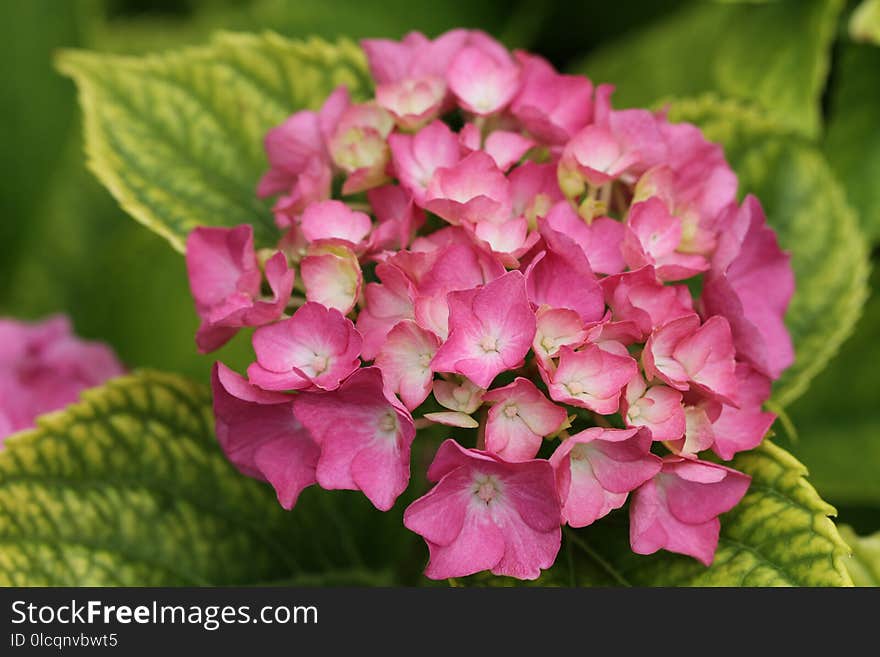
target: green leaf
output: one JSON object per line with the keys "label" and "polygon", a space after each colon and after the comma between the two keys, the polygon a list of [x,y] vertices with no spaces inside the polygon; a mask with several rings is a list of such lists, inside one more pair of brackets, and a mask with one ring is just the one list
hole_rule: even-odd
{"label": "green leaf", "polygon": [[785,320],[795,344],[796,361],[775,384],[773,401],[779,406],[785,406],[805,391],[811,379],[821,371],[852,331],[867,296],[868,253],[866,243],[842,188],[821,153],[804,139],[784,132],[780,126],[759,112],[732,101],[722,102],[711,97],[673,102],[670,106],[670,120],[691,121],[701,127],[708,138],[721,143],[729,160],[739,176],[741,194],[754,193],[760,200],[783,248],[791,252],[797,288]]}
{"label": "green leaf", "polygon": [[287,580],[341,583],[380,577],[398,555],[386,520],[360,495],[335,494],[308,489],[293,512],[285,512],[277,503],[269,487],[239,474],[227,462],[214,439],[208,389],[176,376],[143,371],[84,393],[82,402],[39,419],[37,429],[10,436],[0,454],[0,585],[104,586],[233,585]]}
{"label": "green leaf", "polygon": [[869,299],[854,334],[844,345],[832,364],[813,381],[808,392],[788,408],[792,420],[798,428],[798,437],[787,446],[811,471],[811,480],[820,492],[835,504],[880,505],[880,406],[877,402],[877,337],[880,332],[880,270],[874,268],[871,281],[874,292]]}
{"label": "green leaf", "polygon": [[880,49],[874,46],[843,43],[840,48],[840,56],[835,69],[836,73],[830,93],[830,110],[824,146],[829,162],[844,185],[848,196],[859,212],[861,224],[869,237],[875,241],[880,237],[880,138]]}
{"label": "green leaf", "polygon": [[855,41],[880,45],[880,0],[862,0],[857,9],[852,13],[849,24],[849,31],[851,38]]}
{"label": "green leaf", "polygon": [[362,52],[348,40],[333,45],[320,40],[290,41],[271,33],[260,35],[220,34],[209,45],[159,56],[137,57],[111,56],[72,50],[58,56],[57,67],[76,81],[85,117],[85,137],[89,166],[127,212],[182,250],[186,234],[197,225],[229,226],[254,223],[259,241],[266,242],[274,232],[269,204],[257,200],[254,187],[267,166],[262,144],[266,131],[300,108],[317,108],[334,87],[345,83],[356,97],[363,95],[368,85]]}
{"label": "green leaf", "polygon": [[839,526],[840,533],[852,550],[852,556],[846,560],[846,565],[855,585],[863,587],[880,587],[880,531],[868,536],[860,537],[848,526]]}
{"label": "green leaf", "polygon": [[[626,511],[616,512],[585,529],[565,531],[562,549],[555,565],[534,584],[552,586],[848,586],[853,584],[844,566],[848,549],[829,516],[835,513],[834,508],[824,502],[805,479],[806,469],[793,456],[766,440],[758,449],[737,456],[730,466],[750,475],[753,483],[738,506],[721,517],[721,536],[713,565],[707,568],[691,558],[662,551],[648,556],[635,555],[629,547]],[[516,585],[514,580],[481,576],[456,581],[469,585]]]}
{"label": "green leaf", "polygon": [[588,56],[574,68],[588,75],[596,82],[609,82],[617,86],[616,102],[624,106],[646,106],[671,95],[688,96],[713,91],[723,95],[755,102],[775,118],[796,130],[810,136],[817,136],[820,126],[820,100],[829,68],[829,54],[844,1],[840,0],[787,0],[756,5],[741,4],[696,3],[669,14],[665,19],[633,32]]}

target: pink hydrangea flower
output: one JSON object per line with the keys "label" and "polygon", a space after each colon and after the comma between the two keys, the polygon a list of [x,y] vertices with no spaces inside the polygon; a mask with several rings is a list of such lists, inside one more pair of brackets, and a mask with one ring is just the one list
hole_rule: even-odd
{"label": "pink hydrangea flower", "polygon": [[263,325],[280,317],[291,293],[294,281],[294,272],[288,268],[285,256],[279,252],[266,263],[265,273],[273,293],[272,300],[260,300],[262,278],[253,245],[253,230],[249,225],[230,229],[218,228],[195,228],[187,238],[186,261],[191,291],[196,304],[196,309],[202,321],[196,336],[197,345],[204,354],[220,347],[233,337],[241,327]]}
{"label": "pink hydrangea flower", "polygon": [[648,265],[653,265],[658,278],[665,281],[681,280],[693,277],[709,268],[709,262],[699,254],[682,253],[678,250],[681,245],[683,232],[681,219],[671,214],[663,201],[656,197],[652,197],[644,201],[634,204],[631,208],[627,223],[628,228],[622,243],[622,252],[627,263],[633,270]]}
{"label": "pink hydrangea flower", "polygon": [[31,323],[0,317],[0,450],[5,437],[13,433],[32,427],[37,416],[63,407],[76,401],[83,390],[100,385],[110,378],[121,375],[124,370],[111,348],[101,343],[82,340],[73,334],[70,322],[65,316],[56,315],[39,322]]}
{"label": "pink hydrangea flower", "polygon": [[536,331],[532,346],[535,355],[544,371],[550,371],[554,369],[551,359],[558,356],[559,350],[563,347],[577,348],[586,342],[589,332],[580,314],[573,310],[565,309],[554,309],[545,307],[538,310],[536,318]]}
{"label": "pink hydrangea flower", "polygon": [[668,385],[679,390],[687,390],[691,384],[725,402],[736,405],[738,387],[735,372],[735,355],[729,323],[721,316],[713,316],[701,325],[699,317],[694,314],[674,320],[660,327],[648,339],[642,356],[647,377],[660,379]]}
{"label": "pink hydrangea flower", "polygon": [[[279,238],[255,245],[250,228],[196,230],[186,257],[201,324],[197,340],[203,351],[219,347],[243,326],[256,326],[248,382],[221,368],[215,375],[218,423],[227,455],[244,472],[272,483],[287,507],[307,484],[361,490],[380,509],[389,509],[408,483],[410,444],[424,463],[415,429],[442,424],[453,438],[442,446],[428,475],[437,485],[407,510],[405,523],[429,543],[429,577],[456,577],[483,570],[526,578],[537,577],[555,558],[561,525],[584,526],[629,503],[633,550],[642,553],[664,548],[710,562],[718,540],[718,516],[741,498],[747,477],[698,458],[711,449],[722,460],[759,445],[776,416],[763,409],[774,381],[795,356],[783,320],[794,286],[788,255],[781,251],[756,199],[737,203],[737,180],[721,149],[690,124],[671,124],[665,113],[612,107],[612,86],[561,73],[535,54],[511,52],[483,32],[460,29],[430,39],[414,31],[398,42],[376,38],[362,42],[376,94],[355,103],[341,86],[318,111],[300,111],[266,135],[269,170],[258,185],[260,196],[277,196],[273,207]],[[562,441],[549,459],[550,439]]]}
{"label": "pink hydrangea flower", "polygon": [[514,270],[480,288],[449,294],[450,322],[451,331],[447,340],[439,349],[432,362],[433,370],[443,372],[458,372],[486,389],[498,373],[515,368],[521,363],[529,349],[535,333],[535,318],[529,306],[523,275]]}
{"label": "pink hydrangea flower", "polygon": [[550,144],[563,144],[587,124],[591,117],[593,89],[592,83],[586,77],[558,74],[544,58],[517,51],[516,56],[522,68],[522,86],[511,106],[511,112],[522,124],[527,131]]}
{"label": "pink hydrangea flower", "polygon": [[621,249],[626,229],[624,224],[609,217],[596,217],[589,224],[578,215],[566,200],[553,205],[547,214],[546,218],[548,227],[559,233],[566,235],[578,245],[587,257],[590,265],[594,272],[606,274],[618,274],[624,270],[625,264]]}
{"label": "pink hydrangea flower", "polygon": [[308,242],[314,242],[324,240],[335,240],[344,242],[354,249],[365,240],[372,228],[372,222],[368,214],[351,210],[347,205],[339,201],[329,200],[314,203],[308,206],[302,215],[300,222],[301,233]]}
{"label": "pink hydrangea flower", "polygon": [[381,370],[386,383],[391,390],[398,394],[408,409],[415,409],[427,398],[432,388],[433,372],[431,362],[440,344],[440,340],[432,333],[421,328],[414,321],[402,320],[390,331],[375,361],[376,366]]}
{"label": "pink hydrangea flower", "polygon": [[476,224],[483,222],[501,223],[510,219],[511,209],[510,184],[491,156],[480,151],[476,151],[451,167],[436,169],[426,191],[426,208],[454,224],[465,222]]}
{"label": "pink hydrangea flower", "polygon": [[648,386],[641,375],[636,375],[628,382],[624,396],[621,399],[621,411],[628,427],[646,427],[655,441],[672,441],[680,439],[685,433],[686,427],[685,409],[682,404],[683,397],[680,391],[661,384]]}
{"label": "pink hydrangea flower", "polygon": [[437,483],[431,491],[411,504],[404,514],[404,526],[425,538],[431,557],[425,573],[432,580],[459,577],[485,570],[522,579],[534,579],[553,563],[561,543],[560,506],[555,490],[553,469],[547,461],[537,460],[509,463],[488,452],[464,448],[451,439],[441,445],[428,472],[428,479]]}
{"label": "pink hydrangea flower", "polygon": [[641,339],[647,338],[655,330],[675,320],[694,315],[692,301],[688,290],[680,286],[663,285],[657,278],[653,266],[646,266],[639,269],[604,278],[601,282],[607,304],[611,310],[613,320],[624,324],[637,333]]}
{"label": "pink hydrangea flower", "polygon": [[401,185],[410,192],[417,204],[424,207],[427,190],[437,170],[453,167],[461,159],[461,149],[458,139],[446,125],[440,121],[435,121],[413,135],[396,133],[389,136],[389,144],[392,156],[392,162]]}
{"label": "pink hydrangea flower", "polygon": [[651,554],[660,548],[692,556],[708,566],[712,563],[719,539],[720,523],[718,516],[732,509],[744,496],[750,484],[750,477],[729,468],[711,463],[674,456],[664,459],[662,469],[655,477],[636,490],[630,508],[630,539],[633,551],[639,554]]}
{"label": "pink hydrangea flower", "polygon": [[495,404],[489,410],[485,428],[485,437],[486,449],[507,461],[523,461],[535,458],[544,437],[551,435],[560,429],[567,418],[566,410],[550,402],[530,380],[519,376],[514,382],[506,386],[488,391],[482,397],[483,401]]}
{"label": "pink hydrangea flower", "polygon": [[394,125],[394,120],[390,113],[376,104],[368,103],[348,106],[340,117],[333,134],[328,143],[331,157],[337,167],[348,174],[342,189],[342,194],[351,194],[369,189],[380,185],[387,181],[386,168],[391,154],[386,140]]}
{"label": "pink hydrangea flower", "polygon": [[603,316],[605,307],[602,291],[586,257],[566,235],[547,228],[543,233],[546,249],[537,254],[526,270],[526,277],[529,300],[536,306],[576,311],[585,323],[596,321]]}
{"label": "pink hydrangea flower", "polygon": [[477,115],[484,116],[499,112],[508,104],[518,92],[520,72],[519,67],[506,51],[497,49],[485,50],[477,46],[468,46],[459,51],[451,63],[447,73],[447,82],[462,108]]}
{"label": "pink hydrangea flower", "polygon": [[775,234],[766,224],[766,219],[759,202],[752,196],[748,196],[740,209],[733,213],[731,230],[724,234],[712,263],[712,270],[707,277],[701,301],[707,315],[723,315],[730,323],[737,351],[757,369],[771,378],[776,378],[794,361],[794,352],[790,336],[783,322],[784,313],[794,291],[794,279],[790,264],[790,256],[779,249]]}
{"label": "pink hydrangea flower", "polygon": [[475,384],[465,377],[452,377],[452,379],[439,379],[434,381],[432,391],[437,402],[442,406],[453,411],[468,414],[474,413],[481,405],[486,390]]}
{"label": "pink hydrangea flower", "polygon": [[738,363],[736,370],[736,375],[739,386],[739,408],[724,404],[717,419],[713,423],[713,451],[723,459],[730,460],[738,452],[752,449],[758,446],[767,434],[776,418],[776,415],[762,410],[763,402],[771,396],[771,380],[744,363]]}
{"label": "pink hydrangea flower", "polygon": [[661,470],[663,461],[649,451],[652,440],[650,433],[643,429],[614,430],[597,427],[583,431],[563,440],[550,459],[556,474],[557,489],[562,503],[562,520],[573,527],[585,527],[614,510],[623,506],[629,493],[651,479]]}
{"label": "pink hydrangea flower", "polygon": [[[584,182],[596,187],[603,185],[621,176],[642,160],[639,152],[631,149],[624,143],[608,128],[597,125],[588,125],[579,132],[566,144],[560,163],[560,176],[562,189],[569,195],[581,194]],[[568,180],[574,180],[574,186],[569,186]]]}
{"label": "pink hydrangea flower", "polygon": [[413,78],[379,85],[376,90],[376,97],[377,103],[391,114],[402,129],[413,130],[420,128],[435,118],[442,108],[447,92],[445,80],[435,76],[427,76],[420,78]]}
{"label": "pink hydrangea flower", "polygon": [[361,490],[379,510],[388,510],[408,485],[410,474],[410,449],[415,433],[412,417],[403,405],[388,391],[378,368],[368,367],[357,370],[337,389],[330,392],[305,392],[296,396],[293,403],[296,417],[307,429],[321,450],[316,467],[316,478],[321,488]]}
{"label": "pink hydrangea flower", "polygon": [[557,401],[603,414],[615,413],[618,409],[620,392],[637,373],[637,363],[629,356],[614,354],[604,350],[593,343],[579,350],[574,350],[566,345],[560,349],[559,363],[555,371],[549,377],[548,387],[551,398]]}
{"label": "pink hydrangea flower", "polygon": [[420,33],[410,32],[399,42],[383,39],[366,39],[361,42],[374,80],[379,84],[391,83],[434,76],[443,78],[454,56],[469,41],[469,31],[458,29],[445,33],[432,41]]}
{"label": "pink hydrangea flower", "polygon": [[353,309],[360,295],[363,282],[363,272],[356,254],[345,244],[322,243],[310,246],[300,264],[300,272],[308,301],[320,304],[347,314]]}
{"label": "pink hydrangea flower", "polygon": [[[295,189],[299,178],[308,172],[313,164],[329,171],[330,161],[325,142],[333,131],[346,107],[350,104],[348,90],[344,87],[339,87],[328,98],[319,112],[306,110],[295,113],[283,123],[268,132],[265,141],[267,157],[271,168],[260,180],[257,190],[259,197],[265,197]],[[329,195],[329,176],[326,177],[326,189],[320,188],[303,195],[302,202],[322,199]]]}
{"label": "pink hydrangea flower", "polygon": [[307,431],[294,415],[292,397],[281,393],[262,390],[220,363],[216,363],[212,375],[213,405],[216,420],[215,431],[221,447],[229,460],[243,474],[271,484],[276,492],[279,503],[287,510],[293,507],[303,489],[317,482],[315,472],[320,450]]}
{"label": "pink hydrangea flower", "polygon": [[259,328],[253,335],[253,344],[257,359],[248,369],[248,376],[251,382],[267,390],[300,390],[315,387],[325,390],[333,390],[360,366],[359,356],[362,339],[352,323],[337,310],[311,302],[304,305],[290,318],[277,323]]}

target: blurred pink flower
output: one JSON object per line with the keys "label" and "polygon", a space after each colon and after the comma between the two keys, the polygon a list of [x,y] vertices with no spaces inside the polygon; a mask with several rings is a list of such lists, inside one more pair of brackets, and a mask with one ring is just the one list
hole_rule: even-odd
{"label": "blurred pink flower", "polygon": [[62,408],[76,401],[83,390],[100,385],[110,378],[121,375],[125,370],[110,347],[101,343],[82,340],[74,335],[69,321],[65,316],[58,315],[33,323],[0,317],[0,448],[5,437],[18,431],[33,427],[36,416]]}

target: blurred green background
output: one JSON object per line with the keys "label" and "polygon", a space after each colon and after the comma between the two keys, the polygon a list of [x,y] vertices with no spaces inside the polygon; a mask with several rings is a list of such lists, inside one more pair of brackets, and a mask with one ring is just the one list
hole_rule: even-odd
{"label": "blurred green background", "polygon": [[[85,168],[80,121],[73,84],[53,71],[52,52],[66,46],[113,52],[139,53],[204,42],[217,29],[244,31],[271,29],[287,36],[397,37],[414,28],[432,35],[456,26],[484,28],[512,47],[526,47],[548,57],[558,68],[588,73],[594,80],[619,82],[617,103],[654,104],[663,97],[710,91],[755,102],[822,148],[857,211],[877,262],[876,240],[880,235],[880,46],[853,41],[846,26],[855,3],[832,0],[782,0],[761,2],[681,1],[567,2],[560,0],[377,0],[322,0],[0,0],[0,125],[4,131],[0,156],[0,314],[34,319],[59,311],[70,314],[79,334],[109,342],[129,366],[175,370],[204,380],[215,357],[199,357],[191,340],[196,324],[186,283],[183,259],[155,234],[128,218]],[[860,322],[836,358],[787,411],[792,429],[777,429],[778,440],[806,463],[821,494],[839,509],[841,519],[863,534],[880,528],[880,398],[876,386],[880,297],[873,291]],[[237,366],[247,361],[245,340],[221,351],[220,358]],[[872,290],[880,283],[874,273]]]}

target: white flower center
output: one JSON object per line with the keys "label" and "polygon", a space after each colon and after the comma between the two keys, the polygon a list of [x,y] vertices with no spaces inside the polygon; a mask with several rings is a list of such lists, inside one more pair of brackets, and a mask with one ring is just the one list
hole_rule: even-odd
{"label": "white flower center", "polygon": [[486,353],[494,352],[498,352],[498,343],[497,339],[492,336],[487,335],[480,340],[479,345]]}
{"label": "white flower center", "polygon": [[480,474],[475,478],[472,489],[474,496],[487,505],[488,505],[500,495],[501,485],[497,477],[493,475]]}
{"label": "white flower center", "polygon": [[319,354],[315,354],[310,363],[311,368],[316,376],[322,373],[327,370],[329,360],[327,356]]}
{"label": "white flower center", "polygon": [[396,434],[398,429],[398,421],[396,415],[393,411],[388,411],[379,418],[378,425],[380,431],[390,434]]}

